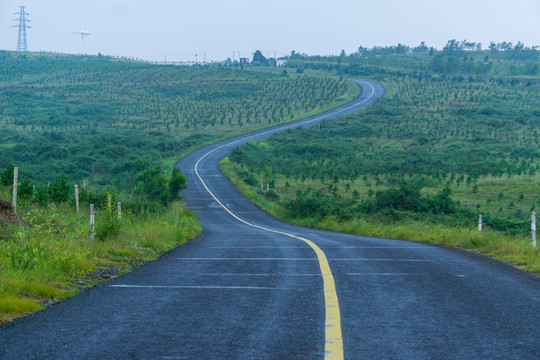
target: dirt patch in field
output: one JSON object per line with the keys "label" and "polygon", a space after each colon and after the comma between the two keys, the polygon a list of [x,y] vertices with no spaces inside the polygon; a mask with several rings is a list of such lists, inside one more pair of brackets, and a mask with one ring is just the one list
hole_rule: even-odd
{"label": "dirt patch in field", "polygon": [[13,206],[9,203],[0,199],[0,228],[11,224],[15,224],[21,226],[26,225],[26,221],[21,217],[13,211]]}

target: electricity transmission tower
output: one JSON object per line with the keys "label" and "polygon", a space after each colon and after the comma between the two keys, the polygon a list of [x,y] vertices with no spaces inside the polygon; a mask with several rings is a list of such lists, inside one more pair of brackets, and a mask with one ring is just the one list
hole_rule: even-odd
{"label": "electricity transmission tower", "polygon": [[25,6],[20,6],[20,11],[14,15],[19,15],[19,19],[15,19],[12,21],[19,21],[19,24],[11,27],[18,27],[18,34],[17,51],[23,52],[27,52],[27,31],[26,33],[27,28],[31,28],[27,23],[31,21],[25,17],[30,14],[25,12]]}

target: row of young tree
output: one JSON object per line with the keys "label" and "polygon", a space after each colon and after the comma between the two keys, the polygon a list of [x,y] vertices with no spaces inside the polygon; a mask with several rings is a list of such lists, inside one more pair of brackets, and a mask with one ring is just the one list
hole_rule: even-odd
{"label": "row of young tree", "polygon": [[[428,176],[439,182],[451,177],[476,179],[481,176],[490,175],[496,176],[529,174],[533,175],[539,171],[540,115],[537,106],[540,102],[537,84],[514,86],[508,83],[463,82],[458,80],[428,82],[405,78],[397,79],[391,83],[395,96],[381,100],[381,104],[345,118],[324,122],[317,127],[292,130],[265,140],[263,144],[249,143],[232,151],[231,158],[234,162],[252,165],[256,171],[261,171],[268,165],[277,172],[288,176],[305,177],[315,179],[356,179],[365,174],[373,175],[416,174]],[[520,102],[524,98],[528,98],[527,103]],[[519,114],[514,110],[519,106]]]}
{"label": "row of young tree", "polygon": [[140,168],[139,159],[145,162],[161,161],[180,154],[192,147],[215,141],[230,134],[287,121],[301,114],[330,106],[336,99],[350,93],[354,86],[334,79],[283,76],[214,66],[197,67],[179,66],[162,66],[102,57],[57,55],[51,54],[22,54],[0,51],[0,96],[3,100],[0,110],[0,126],[2,133],[0,144],[0,160],[17,164],[31,173],[49,179],[60,173],[71,179],[90,179],[102,186],[127,187]]}

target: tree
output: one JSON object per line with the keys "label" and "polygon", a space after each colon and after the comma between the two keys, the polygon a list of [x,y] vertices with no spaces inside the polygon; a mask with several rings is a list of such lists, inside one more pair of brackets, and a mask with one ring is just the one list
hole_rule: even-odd
{"label": "tree", "polygon": [[63,203],[68,201],[70,187],[69,186],[67,178],[63,175],[58,176],[50,186],[49,190],[50,192],[50,199],[54,202],[59,203]]}
{"label": "tree", "polygon": [[33,195],[34,186],[31,180],[26,177],[22,179],[22,180],[18,187],[18,195],[21,199],[25,200],[29,200]]}
{"label": "tree", "polygon": [[169,187],[171,196],[171,200],[173,200],[179,197],[179,192],[187,187],[187,184],[186,179],[182,172],[178,168],[174,167],[172,172],[171,177],[169,184]]}
{"label": "tree", "polygon": [[139,195],[143,196],[146,200],[151,202],[156,201],[165,206],[167,205],[172,193],[169,188],[161,166],[157,166],[155,167],[144,171],[138,174],[135,179],[136,186],[134,192]]}
{"label": "tree", "polygon": [[422,41],[419,46],[416,47],[411,50],[415,53],[419,53],[428,52],[428,47],[426,46],[424,41]]}
{"label": "tree", "polygon": [[49,199],[49,190],[47,186],[42,184],[39,184],[36,188],[36,189],[33,195],[32,202],[40,206],[46,206]]}

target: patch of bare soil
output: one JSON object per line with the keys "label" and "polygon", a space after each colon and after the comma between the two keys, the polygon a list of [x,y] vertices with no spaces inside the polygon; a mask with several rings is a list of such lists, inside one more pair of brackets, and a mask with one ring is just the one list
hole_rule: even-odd
{"label": "patch of bare soil", "polygon": [[15,212],[14,213],[13,206],[9,203],[5,201],[0,200],[0,228],[4,227],[11,224],[15,224],[21,226],[26,226],[26,221]]}

